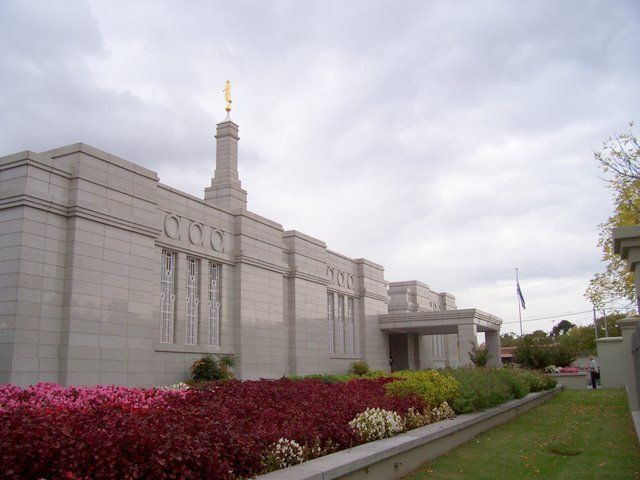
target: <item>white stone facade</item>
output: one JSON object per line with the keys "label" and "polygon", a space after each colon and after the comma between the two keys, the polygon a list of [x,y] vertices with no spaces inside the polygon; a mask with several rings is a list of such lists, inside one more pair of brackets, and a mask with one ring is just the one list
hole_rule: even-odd
{"label": "white stone facade", "polygon": [[[247,196],[237,176],[238,126],[228,119],[217,125],[216,173],[202,200],[160,183],[157,173],[81,143],[41,153],[23,152],[0,158],[0,383],[29,384],[44,381],[65,384],[111,384],[134,385],[169,384],[186,379],[190,363],[204,354],[233,355],[236,375],[241,378],[276,377],[289,374],[344,373],[354,360],[366,360],[373,369],[389,370],[389,332],[379,325],[379,316],[393,313],[450,310],[456,306],[453,296],[431,292],[424,284],[418,284],[413,308],[401,303],[403,284],[386,284],[383,267],[364,259],[351,259],[327,249],[325,243],[296,231],[284,231],[282,225],[247,211]],[[446,334],[448,356],[459,357],[457,335]],[[423,352],[426,363],[453,363]]]}

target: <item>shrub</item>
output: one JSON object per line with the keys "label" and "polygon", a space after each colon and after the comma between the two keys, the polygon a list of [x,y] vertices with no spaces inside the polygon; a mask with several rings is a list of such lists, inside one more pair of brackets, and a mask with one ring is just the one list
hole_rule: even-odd
{"label": "shrub", "polygon": [[234,377],[230,368],[233,364],[233,359],[229,356],[224,356],[219,358],[215,358],[210,355],[206,355],[195,361],[190,368],[192,382],[206,382],[218,380],[227,380]]}
{"label": "shrub", "polygon": [[559,344],[551,348],[550,358],[551,362],[557,366],[561,367],[565,367],[570,365],[576,360],[576,356],[572,350],[567,346],[563,344]]}
{"label": "shrub", "polygon": [[365,442],[368,442],[396,435],[405,429],[404,423],[401,417],[398,413],[378,408],[368,408],[363,412],[358,414],[349,424]]}
{"label": "shrub", "polygon": [[531,392],[536,392],[544,390],[546,384],[545,380],[545,376],[536,371],[521,369],[515,370],[520,376],[527,384]]}
{"label": "shrub", "polygon": [[413,371],[408,370],[404,371],[396,372],[392,375],[396,380],[385,385],[388,394],[394,396],[405,397],[412,394],[420,397],[425,403],[431,407],[439,405],[445,402],[451,402],[458,394],[459,384],[454,378],[440,373],[434,370],[429,370]]}
{"label": "shrub", "polygon": [[456,413],[466,413],[491,407],[515,398],[516,393],[521,384],[515,381],[509,381],[509,373],[514,376],[519,375],[512,369],[490,369],[459,368],[446,371],[460,383],[460,395],[454,399],[451,405]]}
{"label": "shrub", "polygon": [[451,418],[456,416],[454,411],[447,402],[443,402],[442,404],[434,408],[429,412],[431,423],[434,423],[446,419]]}
{"label": "shrub", "polygon": [[295,441],[284,438],[280,438],[270,446],[264,456],[263,463],[265,472],[269,472],[291,466],[300,463],[305,460],[305,449]]}
{"label": "shrub", "polygon": [[357,361],[352,363],[350,368],[349,373],[360,376],[366,375],[369,371],[369,367],[367,363],[363,361]]}
{"label": "shrub", "polygon": [[466,413],[491,407],[516,398],[523,398],[527,393],[555,387],[555,380],[543,375],[538,372],[517,368],[480,369],[469,368],[446,369],[447,374],[456,379],[460,385],[460,395],[450,404],[456,413]]}
{"label": "shrub", "polygon": [[184,382],[180,382],[175,384],[167,386],[163,386],[157,387],[161,390],[165,390],[169,391],[176,390],[180,391],[181,390],[187,390],[191,387],[186,383]]}
{"label": "shrub", "polygon": [[544,390],[549,390],[555,388],[557,385],[557,380],[554,378],[544,375],[542,377],[544,385]]}
{"label": "shrub", "polygon": [[534,369],[542,369],[551,364],[554,363],[554,360],[551,348],[547,345],[538,344],[531,340],[526,338],[522,338],[514,353],[514,359],[521,366]]}
{"label": "shrub", "polygon": [[454,417],[455,413],[446,401],[440,405],[430,409],[426,409],[421,412],[413,408],[409,409],[403,419],[406,429],[408,430],[421,427],[433,423],[449,418]]}
{"label": "shrub", "polygon": [[420,411],[410,407],[403,419],[406,429],[409,430],[421,427],[427,425],[431,423],[431,419],[428,410]]}
{"label": "shrub", "polygon": [[477,346],[474,342],[471,342],[472,346],[471,351],[468,353],[470,361],[477,367],[482,367],[486,366],[491,357],[487,347],[481,347]]}
{"label": "shrub", "polygon": [[363,441],[348,423],[369,407],[395,412],[402,418],[410,407],[422,412],[426,405],[417,397],[400,398],[387,396],[384,386],[391,379],[381,378],[374,380],[361,379],[330,384],[315,380],[291,381],[287,379],[199,383],[197,389],[181,390],[140,389],[120,387],[63,387],[47,384],[24,388],[0,384],[0,479],[49,478],[90,478],[95,480],[127,478],[213,478],[223,480],[254,477],[264,471],[264,455],[280,438],[294,441],[304,449],[309,458],[359,444]]}

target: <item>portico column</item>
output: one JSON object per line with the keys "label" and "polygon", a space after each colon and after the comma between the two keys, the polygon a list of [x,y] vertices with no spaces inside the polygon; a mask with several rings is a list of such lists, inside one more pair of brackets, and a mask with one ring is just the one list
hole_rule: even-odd
{"label": "portico column", "polygon": [[407,333],[408,368],[413,370],[420,369],[420,356],[419,339],[419,335],[415,334]]}
{"label": "portico column", "polygon": [[473,365],[469,357],[473,345],[477,345],[477,324],[458,324],[458,342],[459,364],[461,366],[471,366]]}
{"label": "portico column", "polygon": [[626,384],[626,388],[630,410],[640,410],[640,404],[638,396],[639,381],[634,363],[634,358],[632,354],[632,336],[637,330],[640,323],[640,317],[636,316],[631,316],[617,322],[621,330],[623,341],[623,351],[625,368]]}
{"label": "portico column", "polygon": [[488,361],[487,366],[492,367],[502,367],[500,345],[500,338],[499,331],[492,330],[494,331],[485,331],[485,343],[490,357]]}

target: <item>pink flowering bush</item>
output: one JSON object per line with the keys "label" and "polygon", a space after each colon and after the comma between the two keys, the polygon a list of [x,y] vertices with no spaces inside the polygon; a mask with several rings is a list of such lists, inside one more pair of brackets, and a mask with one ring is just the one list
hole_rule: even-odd
{"label": "pink flowering bush", "polygon": [[203,478],[230,479],[251,477],[265,471],[264,456],[283,438],[295,442],[311,456],[318,456],[361,443],[362,439],[349,425],[350,421],[368,408],[377,408],[395,412],[404,418],[409,409],[423,410],[426,406],[418,396],[386,397],[384,385],[394,379],[380,378],[330,384],[315,380],[292,381],[288,379],[213,383],[202,389],[170,390],[115,387],[62,387],[50,384],[41,384],[23,389],[15,386],[0,386],[0,477],[18,479],[72,479]]}

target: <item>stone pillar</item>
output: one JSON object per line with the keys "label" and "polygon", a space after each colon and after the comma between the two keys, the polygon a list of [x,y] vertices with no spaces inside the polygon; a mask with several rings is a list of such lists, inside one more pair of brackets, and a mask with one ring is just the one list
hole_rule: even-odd
{"label": "stone pillar", "polygon": [[415,334],[409,334],[408,332],[407,337],[408,359],[408,368],[412,370],[420,369],[421,364],[420,363],[419,335]]}
{"label": "stone pillar", "polygon": [[420,366],[421,369],[433,368],[432,340],[432,335],[420,335],[419,338],[419,344]]}
{"label": "stone pillar", "polygon": [[624,364],[626,380],[626,388],[630,410],[640,410],[640,405],[638,395],[638,385],[640,373],[636,371],[632,354],[632,336],[637,330],[640,324],[640,317],[636,316],[632,316],[624,319],[617,322],[621,330],[623,341],[623,346]]}
{"label": "stone pillar", "polygon": [[228,116],[225,120],[217,125],[216,138],[217,142],[216,153],[216,169],[210,187],[205,188],[205,203],[232,211],[241,211],[246,210],[247,202],[247,192],[241,188],[238,172],[238,126]]}
{"label": "stone pillar", "polygon": [[477,345],[477,325],[473,323],[471,324],[462,324],[458,325],[458,350],[459,366],[471,366],[473,365],[469,358],[469,353],[474,345]]}
{"label": "stone pillar", "polygon": [[488,363],[489,367],[502,367],[500,345],[500,335],[499,331],[486,331],[485,334],[485,343],[489,353],[490,357]]}

